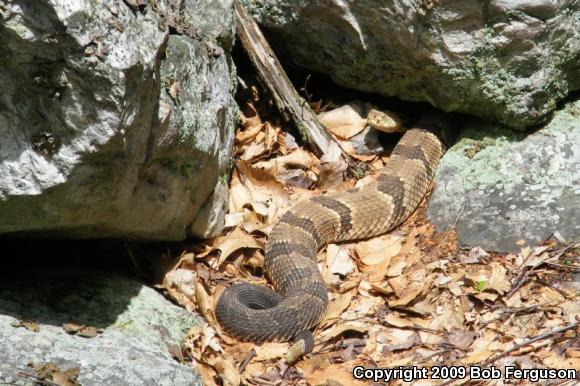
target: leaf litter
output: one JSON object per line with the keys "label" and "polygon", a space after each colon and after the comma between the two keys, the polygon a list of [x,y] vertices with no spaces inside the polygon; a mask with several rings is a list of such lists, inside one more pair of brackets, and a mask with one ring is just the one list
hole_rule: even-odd
{"label": "leaf litter", "polygon": [[[183,359],[200,373],[205,385],[347,385],[366,384],[353,378],[352,369],[356,366],[387,368],[401,366],[469,365],[572,368],[580,371],[580,342],[578,338],[580,316],[579,287],[573,284],[580,270],[580,243],[564,245],[554,238],[537,247],[523,245],[519,254],[499,254],[486,251],[479,247],[464,250],[459,248],[453,229],[439,234],[425,219],[425,203],[395,231],[375,238],[339,244],[331,244],[318,254],[319,267],[328,286],[330,301],[326,317],[314,331],[315,345],[313,352],[291,366],[284,361],[290,343],[267,343],[260,345],[237,341],[223,332],[215,318],[215,305],[224,287],[238,280],[268,286],[263,269],[263,250],[266,238],[277,220],[295,202],[332,190],[343,189],[368,182],[380,171],[387,157],[380,155],[356,158],[367,162],[369,173],[363,180],[344,179],[344,173],[335,171],[335,179],[329,182],[321,161],[274,121],[262,121],[255,106],[265,103],[254,86],[251,99],[244,108],[235,143],[236,162],[231,177],[229,211],[223,236],[188,247],[161,285],[169,297],[189,310],[199,312],[207,323],[191,328],[183,349]],[[366,128],[359,107],[346,105],[337,110],[324,112],[321,119],[342,143]],[[421,385],[436,384],[441,381],[424,380]]]}

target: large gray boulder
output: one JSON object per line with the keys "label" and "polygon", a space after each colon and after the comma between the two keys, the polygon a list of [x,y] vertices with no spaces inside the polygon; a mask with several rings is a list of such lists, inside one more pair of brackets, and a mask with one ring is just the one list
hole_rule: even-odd
{"label": "large gray boulder", "polygon": [[[44,375],[39,369],[54,366],[59,372],[78,371],[78,383],[84,386],[118,385],[145,386],[182,386],[201,385],[201,378],[191,368],[180,364],[172,356],[180,353],[185,335],[190,328],[201,322],[200,318],[173,304],[152,289],[130,279],[109,273],[84,273],[77,271],[34,272],[29,269],[22,272],[11,272],[11,278],[2,277],[0,289],[0,384],[33,385],[33,376]],[[68,334],[63,326],[70,323],[99,330],[97,335],[68,328]]]}
{"label": "large gray boulder", "polygon": [[0,233],[38,234],[71,237],[111,237],[150,240],[180,240],[189,235],[205,237],[217,234],[222,226],[228,192],[224,182],[227,175],[237,109],[232,97],[235,85],[235,71],[230,55],[234,35],[231,1],[162,0],[151,2],[60,0],[17,0],[0,3],[0,182]]}
{"label": "large gray boulder", "polygon": [[555,231],[569,241],[580,240],[580,100],[568,104],[561,110],[556,112],[551,122],[540,130],[531,134],[516,133],[499,125],[474,121],[466,123],[460,140],[444,156],[437,172],[435,189],[429,204],[428,214],[431,220],[442,230],[456,225],[458,239],[463,244],[483,247],[488,250],[513,251],[521,248],[517,243],[520,239],[532,245],[549,237]]}
{"label": "large gray boulder", "polygon": [[497,120],[515,128],[523,128],[542,121],[556,108],[556,103],[572,91],[580,88],[580,0],[442,0],[360,0],[356,1],[334,0],[307,1],[303,0],[243,0],[254,15],[266,28],[267,35],[276,51],[298,65],[327,74],[343,86],[413,101],[426,101],[443,110],[463,112]]}

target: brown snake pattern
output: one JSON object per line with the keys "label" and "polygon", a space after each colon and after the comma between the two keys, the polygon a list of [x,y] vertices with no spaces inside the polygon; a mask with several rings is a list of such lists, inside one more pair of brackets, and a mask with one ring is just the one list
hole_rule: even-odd
{"label": "brown snake pattern", "polygon": [[286,341],[313,327],[324,318],[328,302],[327,288],[317,265],[316,259],[318,250],[328,243],[372,237],[388,232],[405,220],[416,208],[427,192],[439,160],[445,151],[445,147],[440,139],[438,127],[439,120],[428,119],[422,121],[404,134],[394,149],[385,167],[375,182],[343,192],[334,192],[299,202],[283,215],[270,234],[265,250],[265,269],[275,290],[245,283],[234,284],[224,291],[217,304],[216,313],[219,322],[226,331],[238,339],[259,343],[267,341]]}

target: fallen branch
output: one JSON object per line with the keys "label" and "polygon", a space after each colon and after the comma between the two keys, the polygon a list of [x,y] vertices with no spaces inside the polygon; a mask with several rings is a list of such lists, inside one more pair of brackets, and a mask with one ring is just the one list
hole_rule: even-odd
{"label": "fallen branch", "polygon": [[350,157],[339,144],[321,124],[307,102],[301,98],[290,81],[267,41],[261,32],[257,24],[241,3],[236,1],[234,6],[237,29],[237,34],[241,41],[244,48],[262,80],[271,93],[279,110],[288,119],[292,120],[304,138],[308,142],[319,157],[323,155],[326,160],[333,161],[338,160],[340,156],[351,166]]}
{"label": "fallen branch", "polygon": [[550,338],[563,333],[580,327],[580,322],[576,322],[567,326],[562,327],[554,330],[550,332],[541,334],[531,338],[519,344],[514,344],[511,348],[496,355],[490,358],[484,362],[482,366],[487,366],[493,363],[499,359],[508,355],[513,352],[518,350],[535,342]]}
{"label": "fallen branch", "polygon": [[549,308],[545,308],[543,307],[549,303],[545,302],[541,304],[535,304],[530,306],[518,308],[507,308],[500,311],[500,315],[492,319],[482,322],[476,326],[480,329],[490,324],[509,317],[516,315],[535,312],[544,311]]}

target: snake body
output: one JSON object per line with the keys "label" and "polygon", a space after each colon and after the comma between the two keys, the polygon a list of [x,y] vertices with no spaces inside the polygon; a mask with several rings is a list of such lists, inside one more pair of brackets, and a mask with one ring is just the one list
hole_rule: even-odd
{"label": "snake body", "polygon": [[330,193],[299,202],[282,216],[271,232],[265,248],[265,270],[275,290],[246,283],[237,283],[225,289],[217,303],[216,316],[223,329],[238,339],[260,343],[267,341],[285,341],[293,339],[312,328],[324,318],[328,302],[327,288],[316,262],[317,251],[330,242],[337,242],[371,237],[386,233],[397,226],[413,213],[427,192],[439,160],[446,149],[440,138],[437,120],[429,119],[421,122],[404,134],[394,149],[383,170],[374,182],[343,192]]}

